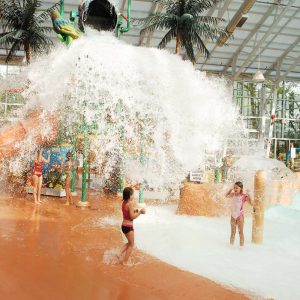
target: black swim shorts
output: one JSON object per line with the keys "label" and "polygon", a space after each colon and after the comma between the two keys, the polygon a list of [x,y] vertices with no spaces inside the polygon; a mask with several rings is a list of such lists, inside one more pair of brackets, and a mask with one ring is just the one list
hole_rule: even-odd
{"label": "black swim shorts", "polygon": [[131,226],[123,226],[123,224],[121,228],[123,233],[126,234],[131,231],[134,231],[134,228]]}

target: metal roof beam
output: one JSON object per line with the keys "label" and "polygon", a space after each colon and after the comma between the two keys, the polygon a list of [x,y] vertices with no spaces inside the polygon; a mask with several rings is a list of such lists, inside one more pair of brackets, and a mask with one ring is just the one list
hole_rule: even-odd
{"label": "metal roof beam", "polygon": [[[146,47],[150,47],[151,40],[154,33],[155,32],[149,32],[148,35],[146,42]],[[163,7],[161,4],[155,4],[157,5],[156,8],[156,13],[160,13],[162,11]]]}
{"label": "metal roof beam", "polygon": [[120,8],[120,13],[122,14],[124,10],[125,6],[127,0],[123,0]]}
{"label": "metal roof beam", "polygon": [[[21,65],[23,63],[24,57],[25,56],[12,56],[11,60],[9,61],[9,65]],[[7,55],[0,55],[0,65],[4,65],[8,64],[6,62]]]}
{"label": "metal roof beam", "polygon": [[[282,61],[299,43],[300,41],[300,35],[295,41],[295,42],[288,47],[280,57],[281,58],[277,59]],[[275,61],[271,66],[265,73],[264,75],[267,76],[271,73],[274,68],[275,68],[276,64],[277,61]]]}
{"label": "metal roof beam", "polygon": [[238,71],[234,74],[233,79],[233,80],[237,79],[239,75],[243,72],[248,65],[251,60],[255,55],[257,51],[257,50],[266,40],[273,32],[274,28],[285,15],[285,14],[292,5],[294,4],[295,0],[289,0],[288,4],[287,5],[281,12],[278,17],[274,20],[272,24],[269,28],[268,30],[260,40],[256,46],[251,52],[248,58],[242,65]]}
{"label": "metal roof beam", "polygon": [[223,35],[218,39],[217,43],[219,46],[223,46],[233,33],[236,29],[243,16],[249,12],[253,6],[255,4],[256,0],[245,0],[247,1],[243,1],[241,5],[237,11],[235,13],[232,18],[227,25],[225,29],[227,33],[227,35]]}
{"label": "metal roof beam", "polygon": [[288,19],[280,29],[276,33],[267,43],[263,48],[259,48],[258,52],[256,54],[253,58],[249,63],[248,66],[252,65],[253,62],[258,58],[261,53],[267,49],[270,49],[269,46],[274,40],[282,31],[290,21],[298,12],[299,11],[295,11],[293,15],[292,14],[291,19]]}
{"label": "metal roof beam", "polygon": [[[158,9],[159,5],[158,3],[153,2],[149,12],[149,15],[148,16],[152,15],[157,9]],[[144,39],[146,35],[145,33],[141,34],[140,35],[138,45],[139,46],[141,46],[143,43]],[[153,33],[152,33],[149,33],[148,36],[146,43],[146,44],[150,44],[150,41],[152,37]],[[150,34],[151,34],[150,40],[149,37]]]}
{"label": "metal roof beam", "polygon": [[297,67],[300,62],[300,55],[296,58],[295,58],[292,64],[285,72],[281,77],[280,79],[281,81],[285,80],[285,79],[290,72],[295,69],[296,65]]}
{"label": "metal roof beam", "polygon": [[255,27],[249,34],[243,42],[238,49],[232,56],[232,58],[231,58],[223,69],[222,72],[225,73],[229,67],[230,67],[235,56],[238,56],[242,50],[248,43],[256,33],[258,30],[266,20],[271,14],[275,8],[275,5],[271,5],[273,6],[270,6],[266,13],[265,13],[261,19],[257,24]]}

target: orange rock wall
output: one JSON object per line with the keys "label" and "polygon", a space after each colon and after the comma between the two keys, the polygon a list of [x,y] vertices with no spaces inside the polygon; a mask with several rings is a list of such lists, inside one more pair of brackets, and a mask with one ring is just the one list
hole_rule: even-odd
{"label": "orange rock wall", "polygon": [[177,210],[177,214],[183,214],[197,216],[218,216],[223,215],[227,213],[229,208],[229,201],[224,197],[224,193],[222,191],[222,185],[218,184],[208,183],[199,184],[190,182],[185,182],[183,187],[180,190],[180,197],[179,204]]}

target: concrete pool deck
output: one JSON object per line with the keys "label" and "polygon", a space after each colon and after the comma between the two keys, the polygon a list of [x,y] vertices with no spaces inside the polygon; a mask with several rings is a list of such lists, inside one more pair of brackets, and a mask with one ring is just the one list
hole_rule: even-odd
{"label": "concrete pool deck", "polygon": [[92,299],[109,300],[161,299],[249,299],[242,292],[230,290],[203,277],[184,271],[160,261],[136,249],[133,254],[133,266],[124,266],[117,264],[107,264],[103,262],[103,256],[107,250],[120,248],[123,242],[120,230],[115,226],[98,226],[97,220],[104,217],[119,216],[121,223],[120,198],[104,194],[90,197],[91,209],[82,210],[73,206],[63,206],[63,199],[42,197],[43,205],[35,206],[32,202],[32,196],[14,197],[7,195],[0,195],[0,299],[12,300],[17,299],[59,299]]}

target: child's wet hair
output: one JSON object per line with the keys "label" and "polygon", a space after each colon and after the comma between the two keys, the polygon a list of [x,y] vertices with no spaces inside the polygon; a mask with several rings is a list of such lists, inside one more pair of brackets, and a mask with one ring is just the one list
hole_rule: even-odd
{"label": "child's wet hair", "polygon": [[125,189],[124,187],[123,194],[123,199],[124,201],[128,201],[130,198],[130,196],[132,196],[134,192],[134,190],[130,187],[126,187]]}
{"label": "child's wet hair", "polygon": [[234,185],[236,185],[241,188],[241,194],[243,191],[243,183],[239,181],[235,182]]}

